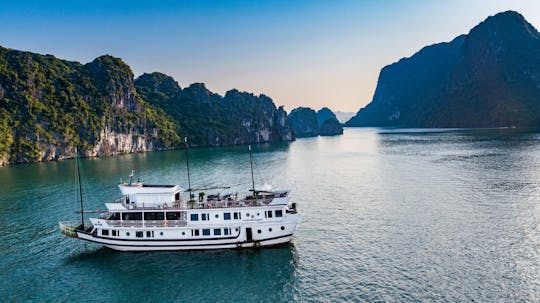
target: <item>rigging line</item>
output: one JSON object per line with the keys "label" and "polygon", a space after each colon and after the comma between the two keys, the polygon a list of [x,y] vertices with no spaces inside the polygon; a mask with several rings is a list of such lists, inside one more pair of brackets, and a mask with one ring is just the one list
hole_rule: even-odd
{"label": "rigging line", "polygon": [[261,186],[265,184],[265,180],[263,178],[261,173],[259,169],[259,166],[256,160],[253,157],[255,164],[254,162],[256,170],[260,181],[261,182]]}

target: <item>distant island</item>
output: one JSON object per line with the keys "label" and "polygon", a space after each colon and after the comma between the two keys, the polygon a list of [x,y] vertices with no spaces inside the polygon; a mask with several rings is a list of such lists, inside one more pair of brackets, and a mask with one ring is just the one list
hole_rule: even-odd
{"label": "distant island", "polygon": [[405,58],[385,67],[381,70],[373,100],[346,123],[345,126],[396,126],[421,127],[540,127],[540,33],[518,13],[513,11],[507,11],[490,17],[475,27],[466,35],[459,36],[450,42],[427,46],[409,58]]}
{"label": "distant island", "polygon": [[343,128],[341,124],[337,119],[335,114],[329,109],[325,107],[316,112],[312,109],[307,107],[299,107],[292,110],[288,117],[289,121],[294,133],[298,137],[328,136],[339,135],[343,134]]}
{"label": "distant island", "polygon": [[159,73],[145,74],[134,80],[134,76],[129,66],[120,59],[108,55],[100,57],[86,64],[58,59],[51,55],[43,55],[0,47],[0,165],[74,158],[76,146],[82,155],[90,157],[134,152],[170,149],[182,147],[182,137],[188,137],[192,146],[213,146],[295,140],[284,107],[276,107],[269,97],[232,90],[221,96],[210,91],[200,82],[183,89],[170,77]]}
{"label": "distant island", "polygon": [[353,112],[349,112],[339,111],[335,111],[334,113],[339,122],[343,124],[344,123],[345,123],[357,113]]}

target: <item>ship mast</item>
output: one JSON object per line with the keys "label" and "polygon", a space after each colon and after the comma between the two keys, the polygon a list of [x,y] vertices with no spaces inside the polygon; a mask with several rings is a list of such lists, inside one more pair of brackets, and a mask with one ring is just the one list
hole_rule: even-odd
{"label": "ship mast", "polygon": [[189,158],[188,149],[189,149],[188,140],[188,138],[187,137],[184,138],[185,146],[185,151],[186,159],[187,171],[188,183],[189,199],[192,199],[192,189],[190,179]]}
{"label": "ship mast", "polygon": [[79,163],[78,149],[76,148],[75,147],[76,157],[77,174],[78,182],[78,186],[80,203],[81,217],[81,226],[84,231],[84,218],[83,203],[82,186],[81,181],[81,177]]}
{"label": "ship mast", "polygon": [[251,145],[248,146],[249,152],[250,164],[251,172],[252,186],[253,196],[256,197],[255,189],[254,176],[253,167],[252,154]]}

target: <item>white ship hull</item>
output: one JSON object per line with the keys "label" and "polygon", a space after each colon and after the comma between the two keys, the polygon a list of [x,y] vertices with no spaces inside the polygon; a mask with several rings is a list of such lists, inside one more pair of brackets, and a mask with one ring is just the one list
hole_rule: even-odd
{"label": "white ship hull", "polygon": [[[281,222],[271,225],[266,224],[262,225],[244,225],[238,228],[237,232],[228,237],[206,239],[202,238],[174,239],[112,239],[99,236],[95,233],[80,231],[76,231],[76,238],[96,243],[118,251],[160,251],[193,250],[226,249],[255,248],[273,247],[285,245],[291,241],[299,216],[295,214],[295,218],[289,217],[287,221],[294,221],[287,223]],[[183,229],[166,228],[169,233],[179,232]],[[166,229],[164,228],[157,228],[152,231],[159,232]],[[251,229],[251,237],[247,234],[247,229]],[[283,231],[280,227],[284,227]],[[261,233],[257,233],[260,229]],[[273,230],[270,233],[269,229]]]}

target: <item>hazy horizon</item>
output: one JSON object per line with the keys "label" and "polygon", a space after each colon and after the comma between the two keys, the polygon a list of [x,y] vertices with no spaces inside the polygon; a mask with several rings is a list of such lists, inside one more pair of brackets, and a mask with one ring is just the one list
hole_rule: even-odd
{"label": "hazy horizon", "polygon": [[0,11],[4,27],[0,45],[9,48],[53,55],[59,58],[86,63],[101,55],[108,54],[121,58],[132,68],[135,75],[157,71],[170,75],[183,87],[196,82],[203,82],[210,90],[223,95],[226,91],[234,88],[271,97],[277,105],[284,105],[288,112],[297,106],[307,106],[316,109],[328,107],[334,111],[355,112],[371,101],[381,68],[404,57],[409,57],[426,45],[448,41],[466,32],[489,16],[507,10],[519,11],[538,30],[540,17],[540,1],[476,1],[472,3],[461,0],[443,3],[394,1],[378,3],[372,1],[306,2],[267,1],[262,3],[242,1],[223,2],[215,1],[184,2],[162,1],[156,3],[116,2],[95,1],[91,3],[79,3],[67,1],[28,3],[5,3]]}

